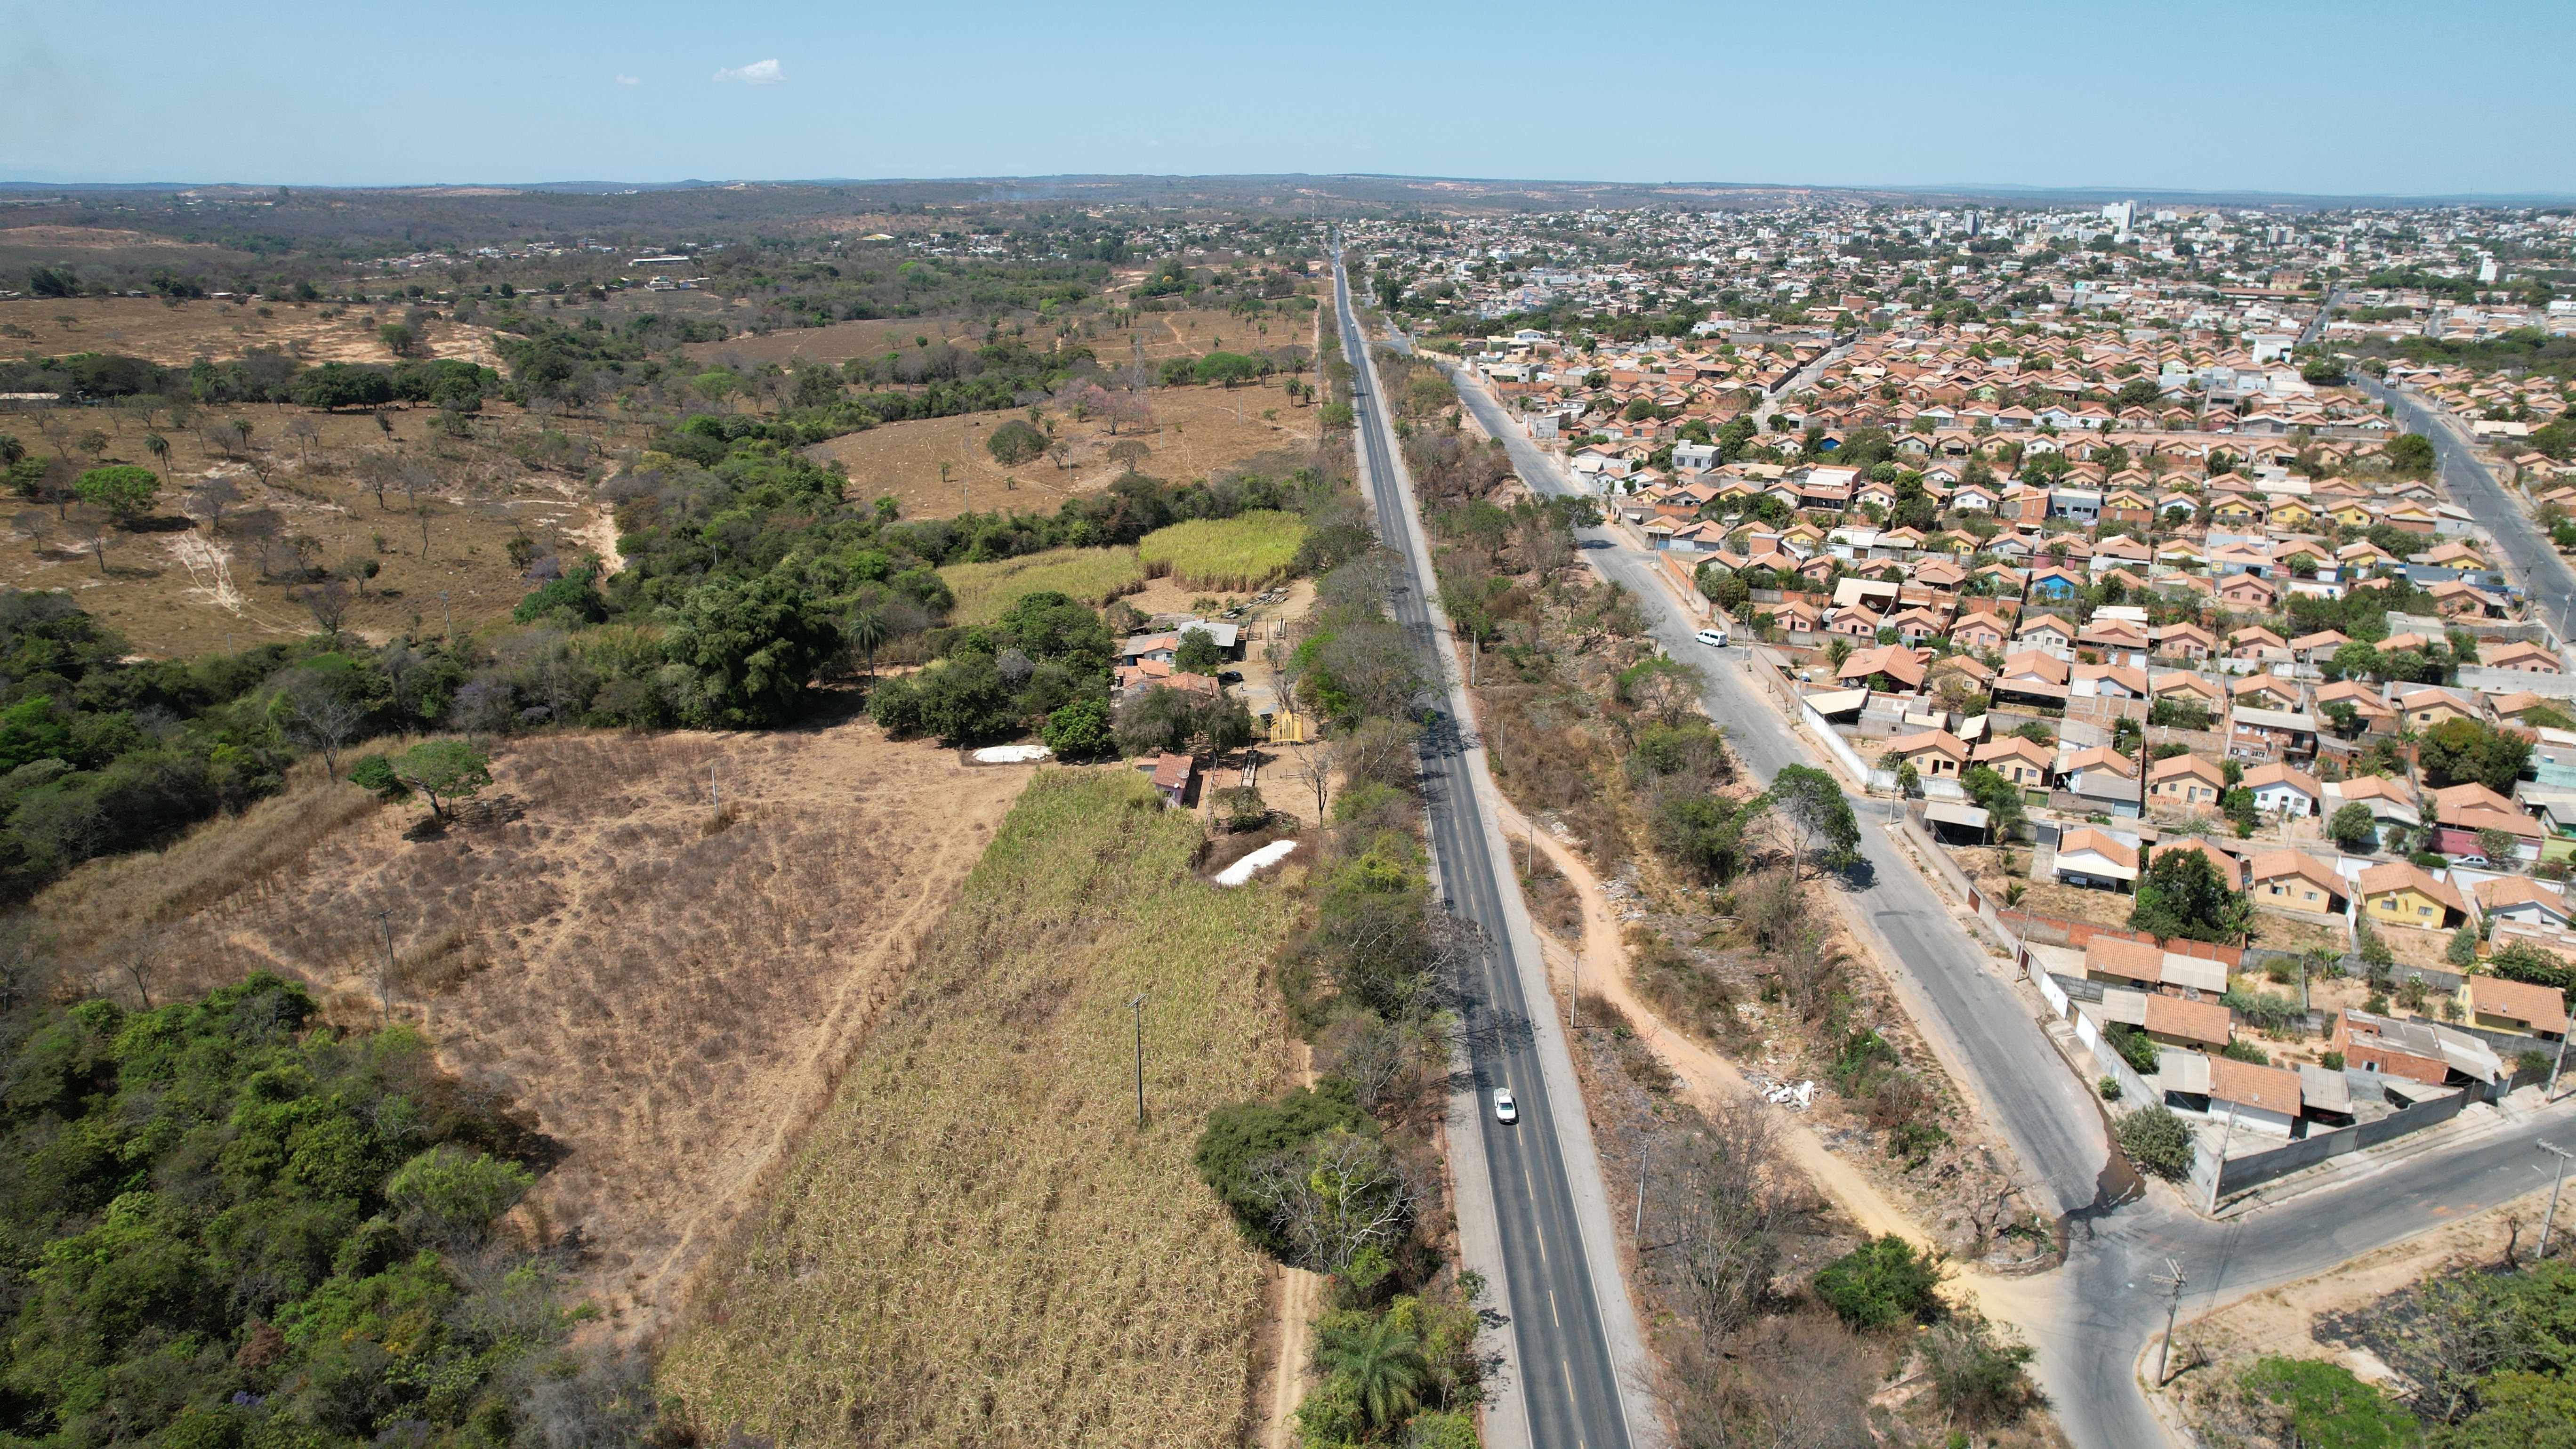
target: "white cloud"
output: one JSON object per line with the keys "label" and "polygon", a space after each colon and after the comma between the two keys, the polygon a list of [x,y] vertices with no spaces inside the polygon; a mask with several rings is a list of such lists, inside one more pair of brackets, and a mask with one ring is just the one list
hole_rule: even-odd
{"label": "white cloud", "polygon": [[761,60],[741,67],[718,68],[713,78],[717,83],[736,82],[751,85],[765,85],[783,82],[785,78],[780,60],[773,58]]}
{"label": "white cloud", "polygon": [[644,83],[640,78],[621,74],[614,78],[617,84],[625,86],[639,86]]}

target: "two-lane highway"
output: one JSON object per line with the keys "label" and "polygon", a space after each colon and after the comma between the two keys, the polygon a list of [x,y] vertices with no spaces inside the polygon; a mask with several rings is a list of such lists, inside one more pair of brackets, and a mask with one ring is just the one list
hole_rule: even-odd
{"label": "two-lane highway", "polygon": [[[1452,671],[1434,690],[1421,758],[1427,831],[1445,904],[1482,927],[1491,949],[1461,986],[1473,1090],[1455,1101],[1449,1122],[1462,1235],[1470,1265],[1494,1275],[1509,1321],[1503,1348],[1513,1367],[1487,1416],[1487,1443],[1497,1449],[1617,1449],[1662,1438],[1650,1413],[1630,1418],[1630,1404],[1642,1398],[1645,1359],[1635,1317],[1621,1280],[1587,1121],[1516,882],[1503,874],[1501,837],[1478,794],[1488,788],[1480,747],[1461,730],[1465,704]],[[1396,620],[1419,639],[1425,656],[1439,661],[1451,647],[1428,592],[1429,568],[1360,327],[1350,308],[1346,278],[1336,258],[1336,302],[1345,351],[1357,381],[1358,452],[1384,541],[1402,560],[1391,604]],[[1519,1122],[1498,1122],[1490,1094],[1509,1087],[1518,1100]]]}

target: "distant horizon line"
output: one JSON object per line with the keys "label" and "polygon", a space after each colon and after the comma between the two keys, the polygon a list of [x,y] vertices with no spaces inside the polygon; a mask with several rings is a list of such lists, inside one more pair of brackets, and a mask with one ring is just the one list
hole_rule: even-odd
{"label": "distant horizon line", "polygon": [[1232,183],[1353,181],[1485,186],[1729,193],[1798,192],[2044,200],[2108,199],[2351,209],[2382,205],[2554,206],[2576,204],[2576,192],[2307,192],[2258,189],[2090,184],[2046,185],[2014,182],[1892,183],[1759,182],[1673,179],[1650,181],[1557,178],[1452,176],[1359,172],[1201,173],[1065,172],[1061,173],[871,177],[687,178],[667,181],[568,179],[538,181],[438,180],[347,183],[218,180],[94,181],[0,179],[0,192],[178,192],[194,190],[296,190],[330,192],[404,192],[481,189],[521,192],[644,192],[739,187],[809,188],[1096,183]]}

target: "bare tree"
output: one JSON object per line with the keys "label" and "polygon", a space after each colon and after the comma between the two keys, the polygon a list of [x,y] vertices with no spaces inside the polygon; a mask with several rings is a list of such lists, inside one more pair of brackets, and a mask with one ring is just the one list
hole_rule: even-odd
{"label": "bare tree", "polygon": [[151,985],[158,979],[166,959],[171,935],[169,928],[156,924],[145,924],[128,931],[110,944],[109,953],[115,969],[126,978],[136,991],[143,1009],[152,1010]]}
{"label": "bare tree", "polygon": [[[336,761],[338,753],[361,729],[369,712],[366,706],[351,699],[322,679],[305,673],[290,680],[277,698],[291,733],[323,753],[329,778],[337,780]],[[336,635],[336,623],[326,626]],[[316,610],[317,623],[322,617]]]}
{"label": "bare tree", "polygon": [[1686,1139],[1683,1162],[1664,1168],[1666,1180],[1688,1183],[1666,1206],[1673,1249],[1669,1264],[1704,1345],[1713,1350],[1751,1318],[1778,1268],[1783,1249],[1781,1239],[1800,1211],[1784,1184],[1770,1119],[1752,1104],[1731,1101],[1708,1113],[1706,1134]]}
{"label": "bare tree", "polygon": [[309,466],[309,445],[322,432],[319,426],[310,416],[298,416],[287,423],[284,430],[287,435],[295,440],[299,451],[299,463]]}
{"label": "bare tree", "polygon": [[41,508],[22,510],[14,515],[10,521],[15,529],[27,535],[31,542],[39,552],[43,550],[49,537],[55,530],[57,522],[53,515],[46,514]]}
{"label": "bare tree", "polygon": [[209,534],[220,533],[226,513],[241,502],[243,496],[238,486],[228,479],[219,477],[206,480],[190,491],[186,498],[187,507],[208,519]]}
{"label": "bare tree", "polygon": [[303,587],[294,591],[293,597],[307,608],[327,639],[336,641],[353,599],[353,591],[345,580],[334,578],[321,583]]}
{"label": "bare tree", "polygon": [[23,914],[0,921],[0,1015],[5,1015],[42,992],[57,969],[53,949],[55,944],[47,927],[33,914]]}
{"label": "bare tree", "polygon": [[1408,1232],[1420,1194],[1385,1147],[1373,1138],[1338,1131],[1320,1138],[1305,1154],[1278,1154],[1253,1169],[1251,1188],[1291,1246],[1298,1265],[1320,1273],[1343,1275],[1367,1248],[1390,1249]]}
{"label": "bare tree", "polygon": [[91,552],[101,575],[105,574],[104,553],[123,546],[125,538],[114,526],[112,517],[103,510],[89,505],[84,505],[66,511],[63,517],[63,533],[82,551]]}
{"label": "bare tree", "polygon": [[1316,800],[1316,817],[1319,822],[1324,820],[1332,770],[1333,753],[1317,745],[1309,744],[1300,748],[1290,769],[1291,778],[1312,789]]}

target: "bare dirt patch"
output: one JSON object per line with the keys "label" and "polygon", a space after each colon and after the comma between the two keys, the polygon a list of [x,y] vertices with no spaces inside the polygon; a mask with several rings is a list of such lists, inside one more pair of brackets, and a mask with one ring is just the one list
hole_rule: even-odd
{"label": "bare dirt patch", "polygon": [[[293,797],[203,829],[166,856],[97,863],[51,891],[39,907],[85,938],[123,926],[102,902],[167,877],[181,885],[174,963],[208,985],[265,966],[313,983],[336,1020],[373,1022],[391,922],[394,1010],[422,1026],[450,1071],[505,1093],[566,1151],[521,1213],[533,1233],[581,1246],[580,1272],[615,1333],[646,1333],[678,1302],[689,1275],[744,1211],[757,1211],[804,1124],[821,1109],[876,1007],[900,985],[916,944],[942,914],[1032,769],[962,767],[952,753],[885,741],[871,725],[745,736],[570,733],[528,739],[496,760],[488,823],[412,839],[418,809],[376,807],[352,786],[308,781]],[[356,806],[355,818],[335,819],[334,798]],[[710,808],[710,773],[726,812]]]}

